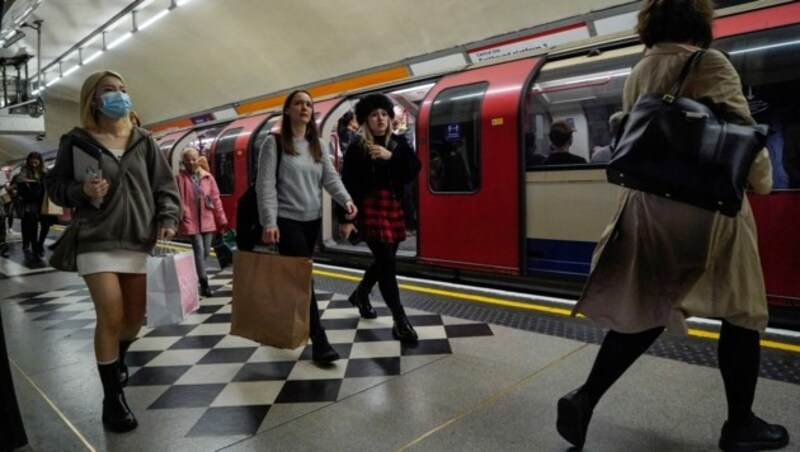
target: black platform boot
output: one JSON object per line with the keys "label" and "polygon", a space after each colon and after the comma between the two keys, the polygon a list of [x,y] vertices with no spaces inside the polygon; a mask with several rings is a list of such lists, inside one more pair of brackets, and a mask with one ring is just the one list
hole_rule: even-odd
{"label": "black platform boot", "polygon": [[393,313],[394,323],[392,330],[393,337],[403,343],[414,343],[418,341],[418,336],[412,325],[410,323],[401,304],[392,309]]}
{"label": "black platform boot", "polygon": [[212,291],[211,291],[209,286],[208,279],[206,278],[199,278],[200,290],[200,295],[204,297],[212,297],[213,295]]}
{"label": "black platform boot", "polygon": [[127,404],[124,394],[119,382],[119,363],[116,361],[108,364],[98,364],[98,368],[103,386],[104,394],[102,418],[102,422],[107,429],[113,432],[122,433],[130,431],[137,427],[138,423]]}
{"label": "black platform boot", "polygon": [[324,330],[320,330],[318,333],[311,337],[312,343],[312,360],[318,363],[326,365],[340,359],[340,355],[338,353],[330,344]]}
{"label": "black platform boot", "polygon": [[377,313],[371,304],[368,291],[364,290],[360,283],[348,299],[352,305],[358,308],[361,317],[367,319],[373,319],[377,318]]}
{"label": "black platform boot", "polygon": [[557,407],[557,430],[562,437],[573,445],[577,449],[582,449],[585,442],[587,432],[590,420],[593,413],[594,405],[590,399],[588,392],[581,387],[559,399]]}
{"label": "black platform boot", "polygon": [[119,343],[119,356],[118,360],[119,368],[119,381],[122,388],[126,387],[128,383],[129,377],[128,367],[125,362],[125,358],[128,350],[133,341],[127,341],[121,340]]}

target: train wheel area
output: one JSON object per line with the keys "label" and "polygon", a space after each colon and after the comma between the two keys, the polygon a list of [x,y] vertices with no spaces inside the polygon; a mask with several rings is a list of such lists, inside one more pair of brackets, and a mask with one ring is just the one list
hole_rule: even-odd
{"label": "train wheel area", "polygon": [[[93,363],[94,313],[85,284],[75,275],[45,270],[4,275],[9,288],[0,303],[16,389],[32,447],[37,450],[280,450],[405,449],[448,450],[466,447],[476,450],[562,450],[569,447],[555,430],[557,399],[579,385],[591,366],[605,332],[585,319],[569,317],[570,301],[400,277],[401,299],[421,340],[413,346],[391,339],[392,319],[376,288],[371,296],[379,318],[363,320],[347,299],[360,278],[360,271],[318,264],[313,271],[323,322],[331,342],[342,358],[329,368],[316,367],[310,359],[311,346],[282,351],[230,335],[232,271],[214,269],[210,283],[215,296],[201,299],[200,309],[180,324],[142,331],[128,353],[130,380],[125,394],[142,427],[122,436],[104,432],[99,421],[102,396]],[[621,443],[638,450],[714,449],[727,410],[717,369],[713,322],[693,322],[693,334],[682,338],[663,335],[606,396],[613,409],[596,411],[586,444],[594,450],[618,450]],[[761,417],[784,424],[793,435],[800,431],[800,341],[793,332],[772,330],[763,336],[761,375],[754,409]],[[18,261],[18,253],[12,253],[9,261]]]}

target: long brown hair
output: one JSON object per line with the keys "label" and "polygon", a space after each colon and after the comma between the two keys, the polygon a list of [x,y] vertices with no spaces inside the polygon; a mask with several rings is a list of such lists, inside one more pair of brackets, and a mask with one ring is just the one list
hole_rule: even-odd
{"label": "long brown hair", "polygon": [[703,48],[708,48],[713,40],[712,27],[714,10],[712,0],[645,0],[638,14],[636,30],[646,47],[651,47],[656,44],[665,42],[686,43],[691,43]]}
{"label": "long brown hair", "polygon": [[308,143],[310,153],[316,163],[320,163],[323,156],[322,150],[319,139],[319,134],[314,116],[313,102],[313,98],[307,91],[298,89],[290,93],[283,105],[281,127],[280,135],[284,152],[289,155],[299,155],[293,144],[294,138],[290,119],[287,112],[295,96],[300,93],[305,93],[312,101],[312,106],[311,119],[306,127],[305,138]]}

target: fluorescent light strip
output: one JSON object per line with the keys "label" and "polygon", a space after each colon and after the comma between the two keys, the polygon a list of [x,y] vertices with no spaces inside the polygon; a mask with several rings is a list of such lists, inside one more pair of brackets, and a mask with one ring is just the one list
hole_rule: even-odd
{"label": "fluorescent light strip", "polygon": [[110,50],[116,47],[122,43],[123,42],[127,40],[132,36],[132,32],[127,32],[108,45],[107,44],[107,49]]}
{"label": "fluorescent light strip", "polygon": [[178,6],[182,6],[190,2],[192,0],[178,0],[176,4]]}
{"label": "fluorescent light strip", "polygon": [[76,65],[64,72],[63,73],[61,77],[62,78],[66,77],[71,74],[78,70],[81,67],[78,65]]}
{"label": "fluorescent light strip", "polygon": [[171,11],[167,9],[160,12],[145,22],[140,26],[139,26],[137,31],[141,31],[152,25],[152,24],[156,22],[167,15],[167,14]]}
{"label": "fluorescent light strip", "polygon": [[758,51],[771,49],[800,44],[800,40],[796,40],[794,41],[790,41],[773,44],[756,47],[729,52],[730,55],[735,55],[748,53]]}
{"label": "fluorescent light strip", "polygon": [[88,64],[101,56],[104,52],[103,50],[99,50],[87,58],[83,60],[82,65],[84,65]]}
{"label": "fluorescent light strip", "polygon": [[46,83],[46,87],[49,87],[57,82],[62,78],[60,77],[56,77],[56,78]]}

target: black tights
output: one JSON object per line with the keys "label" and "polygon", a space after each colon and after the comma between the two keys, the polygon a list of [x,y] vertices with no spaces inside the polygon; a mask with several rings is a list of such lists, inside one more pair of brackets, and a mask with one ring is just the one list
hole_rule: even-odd
{"label": "black tights", "polygon": [[[737,425],[748,424],[752,418],[752,407],[760,364],[760,355],[759,332],[736,326],[723,320],[718,345],[718,358],[720,371],[723,379],[728,407],[728,421]],[[599,351],[592,369],[583,388],[588,394],[595,405],[602,396],[625,371],[651,346],[664,330],[663,326],[639,333],[625,334],[613,331],[608,332]]]}
{"label": "black tights", "polygon": [[[299,221],[282,218],[278,218],[277,223],[279,230],[280,236],[278,245],[279,253],[286,256],[294,256],[311,257],[320,231],[321,220],[303,221]],[[312,339],[324,331],[321,324],[321,319],[312,279],[309,327],[309,332]]]}
{"label": "black tights", "polygon": [[396,255],[399,243],[387,243],[368,241],[367,244],[371,251],[374,257],[374,261],[365,272],[359,289],[368,294],[377,281],[382,297],[389,308],[395,320],[401,320],[405,315],[400,299],[398,284],[396,278]]}

